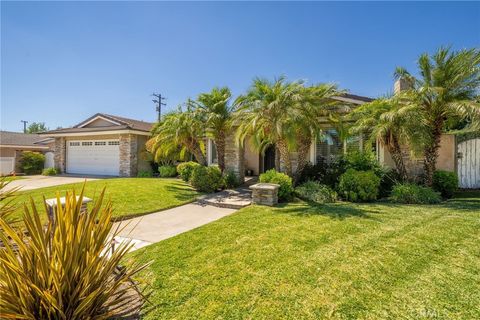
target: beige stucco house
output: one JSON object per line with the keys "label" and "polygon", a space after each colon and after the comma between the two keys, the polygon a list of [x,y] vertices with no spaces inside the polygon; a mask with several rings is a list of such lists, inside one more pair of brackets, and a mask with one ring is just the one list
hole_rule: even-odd
{"label": "beige stucco house", "polygon": [[52,163],[53,159],[51,151],[53,144],[53,140],[44,137],[38,134],[29,134],[16,132],[0,131],[0,175],[6,175],[22,173],[20,163],[22,152],[27,151],[31,151],[43,153],[46,157],[46,161],[45,165],[47,166]]}
{"label": "beige stucco house", "polygon": [[127,177],[136,176],[139,171],[147,171],[151,170],[149,162],[145,155],[145,143],[150,135],[151,123],[102,113],[98,113],[70,128],[54,130],[41,134],[54,139],[54,166],[63,173],[72,174],[118,176]]}

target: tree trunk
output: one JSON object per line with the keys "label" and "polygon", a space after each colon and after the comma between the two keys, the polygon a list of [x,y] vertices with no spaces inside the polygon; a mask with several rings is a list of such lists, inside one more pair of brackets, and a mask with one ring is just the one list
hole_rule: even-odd
{"label": "tree trunk", "polygon": [[192,153],[199,164],[206,166],[207,164],[206,158],[202,151],[200,147],[197,142],[197,144],[194,144],[191,148],[191,153]]}
{"label": "tree trunk", "polygon": [[307,164],[308,162],[307,155],[309,151],[312,141],[311,137],[303,136],[302,138],[300,135],[298,145],[298,153],[297,158],[298,156],[297,167],[295,177],[295,182],[297,182],[303,170]]}
{"label": "tree trunk", "polygon": [[222,173],[225,169],[225,133],[222,131],[218,133],[216,138],[215,141],[216,148],[218,161],[218,165]]}
{"label": "tree trunk", "polygon": [[443,124],[443,119],[436,119],[433,125],[433,129],[431,133],[431,138],[424,151],[424,164],[425,184],[428,186],[432,186],[433,182],[433,175],[436,169],[436,164],[438,156],[438,149],[439,151]]}
{"label": "tree trunk", "polygon": [[288,176],[292,177],[292,166],[289,152],[287,144],[283,139],[281,139],[277,142],[278,148],[280,152],[280,158],[283,160],[285,168],[285,172]]}
{"label": "tree trunk", "polygon": [[280,152],[277,144],[274,145],[275,153],[275,170],[278,172],[280,172],[281,167],[280,162]]}
{"label": "tree trunk", "polygon": [[392,143],[388,145],[388,150],[391,155],[394,162],[397,170],[400,176],[403,181],[408,181],[408,174],[405,165],[400,144],[397,137],[393,135],[392,139]]}

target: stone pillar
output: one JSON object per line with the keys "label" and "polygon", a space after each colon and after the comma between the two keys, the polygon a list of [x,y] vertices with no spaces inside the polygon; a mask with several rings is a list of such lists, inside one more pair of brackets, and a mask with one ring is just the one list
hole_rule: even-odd
{"label": "stone pillar", "polygon": [[255,204],[267,205],[272,206],[278,203],[278,190],[281,185],[269,183],[258,183],[249,187],[252,191],[252,202]]}
{"label": "stone pillar", "polygon": [[120,176],[125,177],[129,177],[136,176],[138,172],[137,171],[138,165],[137,167],[138,159],[138,149],[137,136],[130,134],[121,134],[120,137],[120,147],[119,145],[120,151]]}
{"label": "stone pillar", "polygon": [[66,169],[66,139],[63,137],[57,137],[55,138],[54,147],[54,167],[61,173],[65,173]]}
{"label": "stone pillar", "polygon": [[225,169],[233,171],[237,176],[241,184],[244,182],[245,174],[245,166],[244,147],[238,145],[235,141],[235,134],[233,130],[231,133],[226,136],[225,143]]}
{"label": "stone pillar", "polygon": [[400,78],[396,80],[394,84],[394,94],[397,94],[403,91],[410,89],[411,87],[407,80],[402,78]]}

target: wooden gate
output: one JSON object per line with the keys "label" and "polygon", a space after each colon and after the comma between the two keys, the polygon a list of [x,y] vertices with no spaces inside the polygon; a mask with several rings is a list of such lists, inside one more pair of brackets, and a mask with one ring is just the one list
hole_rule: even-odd
{"label": "wooden gate", "polygon": [[480,138],[474,138],[458,143],[457,148],[458,155],[457,172],[458,175],[460,188],[466,188],[471,189],[480,188]]}

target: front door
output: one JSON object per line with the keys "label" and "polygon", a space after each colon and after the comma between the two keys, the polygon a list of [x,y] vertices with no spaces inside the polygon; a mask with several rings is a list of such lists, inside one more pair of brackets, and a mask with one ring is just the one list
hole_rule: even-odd
{"label": "front door", "polygon": [[264,172],[268,170],[276,168],[275,167],[275,147],[274,145],[270,145],[265,151],[263,164],[263,168]]}

